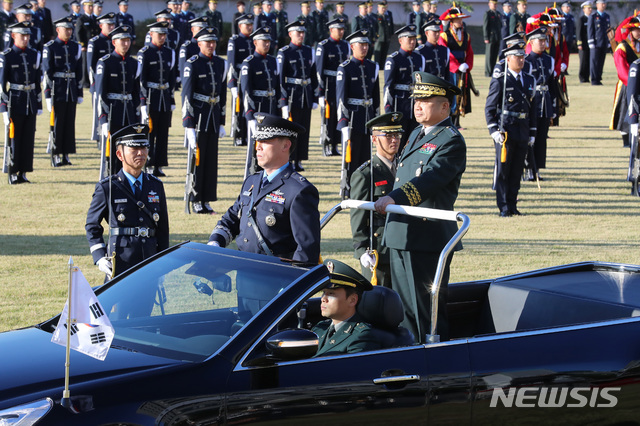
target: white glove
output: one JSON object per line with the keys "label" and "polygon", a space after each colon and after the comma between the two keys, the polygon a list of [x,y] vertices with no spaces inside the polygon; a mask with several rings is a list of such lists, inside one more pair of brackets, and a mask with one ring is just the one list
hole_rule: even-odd
{"label": "white glove", "polygon": [[531,136],[529,139],[528,144],[529,146],[533,147],[535,142],[535,137]]}
{"label": "white glove", "polygon": [[374,256],[373,255],[366,252],[360,257],[360,262],[363,267],[370,269],[374,267],[376,261]]}
{"label": "white glove", "polygon": [[3,119],[5,126],[8,126],[10,122],[9,116],[8,112],[4,112],[2,113]]}
{"label": "white glove", "polygon": [[144,124],[148,118],[147,106],[145,105],[144,105],[140,107],[141,119],[141,120]]}
{"label": "white glove", "polygon": [[220,247],[220,244],[216,241],[210,241],[206,244],[208,245],[218,247]]}
{"label": "white glove", "polygon": [[565,63],[561,63],[561,72],[565,72],[567,69],[567,65]]}
{"label": "white glove", "polygon": [[345,143],[348,141],[349,137],[349,128],[347,127],[345,127],[341,129],[342,137],[342,142]]}
{"label": "white glove", "polygon": [[464,63],[460,65],[458,70],[463,73],[467,72],[469,68],[469,65],[466,63]]}
{"label": "white glove", "polygon": [[51,112],[52,106],[52,102],[51,98],[46,98],[45,101],[48,112]]}
{"label": "white glove", "polygon": [[231,93],[234,98],[237,98],[238,94],[238,90],[237,87],[233,87],[229,90],[231,90]]}
{"label": "white glove", "polygon": [[491,133],[491,136],[496,143],[501,144],[504,142],[504,136],[499,131],[495,131]]}
{"label": "white glove", "polygon": [[289,118],[289,107],[287,106],[283,106],[281,112],[282,110],[282,118],[287,119]]}
{"label": "white glove", "polygon": [[83,99],[82,97],[78,97],[77,102],[78,105],[83,103]]}
{"label": "white glove", "polygon": [[227,135],[225,129],[223,125],[220,125],[219,130],[219,137],[222,138],[226,136]]}
{"label": "white glove", "polygon": [[43,113],[42,109],[38,109],[37,112],[37,116],[39,116]]}
{"label": "white glove", "polygon": [[316,110],[318,107],[318,103],[313,103],[312,108],[314,110]]}
{"label": "white glove", "polygon": [[102,257],[104,258],[99,259],[97,263],[98,269],[106,274],[110,279],[112,276],[112,263],[110,259],[106,257]]}
{"label": "white glove", "polygon": [[105,137],[108,135],[109,128],[108,130],[108,123],[105,123],[101,125],[101,134],[104,138]]}
{"label": "white glove", "polygon": [[171,105],[170,109],[172,112],[176,109],[176,105],[174,104],[172,105]]}
{"label": "white glove", "polygon": [[254,120],[250,120],[248,123],[248,127],[252,137],[256,133],[257,123],[255,119]]}
{"label": "white glove", "polygon": [[196,137],[195,128],[187,128],[186,131],[187,143],[188,141],[189,147],[193,150],[197,149]]}
{"label": "white glove", "polygon": [[638,123],[634,123],[636,124],[630,124],[630,134],[633,136],[638,134],[638,130],[639,126]]}
{"label": "white glove", "polygon": [[325,107],[325,97],[319,97],[318,104],[323,107]]}
{"label": "white glove", "polygon": [[589,44],[589,48],[591,49],[595,49],[595,44]]}

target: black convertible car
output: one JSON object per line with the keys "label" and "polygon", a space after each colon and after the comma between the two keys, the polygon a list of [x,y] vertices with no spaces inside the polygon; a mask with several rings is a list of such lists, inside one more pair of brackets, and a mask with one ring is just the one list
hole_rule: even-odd
{"label": "black convertible car", "polygon": [[105,362],[72,351],[70,367],[71,409],[61,407],[64,378],[65,349],[50,342],[58,317],[30,328],[0,333],[0,425],[119,425],[318,424],[327,425],[388,424],[610,424],[631,425],[640,422],[640,337],[640,280],[640,266],[587,262],[545,269],[489,280],[450,284],[448,307],[452,340],[438,343],[436,324],[426,344],[413,344],[400,326],[402,306],[396,293],[382,288],[366,293],[358,309],[378,331],[386,348],[370,352],[314,358],[318,337],[308,329],[321,319],[318,294],[330,279],[326,266],[300,266],[284,260],[187,242],[171,248],[130,270],[95,291],[115,329],[115,337]]}

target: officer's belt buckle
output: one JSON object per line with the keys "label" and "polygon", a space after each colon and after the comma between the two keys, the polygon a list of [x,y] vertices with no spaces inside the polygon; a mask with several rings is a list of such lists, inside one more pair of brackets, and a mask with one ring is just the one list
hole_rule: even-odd
{"label": "officer's belt buckle", "polygon": [[549,90],[548,85],[537,85],[536,88],[537,91],[545,92]]}
{"label": "officer's belt buckle", "polygon": [[200,101],[205,102],[212,104],[216,104],[219,102],[220,98],[219,96],[212,97],[198,93],[193,93],[193,98]]}
{"label": "officer's belt buckle", "polygon": [[149,88],[161,90],[165,90],[169,88],[169,84],[167,83],[163,83],[163,84],[152,82],[148,82],[147,85]]}
{"label": "officer's belt buckle", "polygon": [[10,82],[9,87],[10,89],[22,91],[30,91],[35,89],[35,83],[33,83],[26,85],[11,83]]}
{"label": "officer's belt buckle", "polygon": [[55,72],[53,75],[54,78],[60,78],[71,79],[75,78],[75,73],[71,72]]}
{"label": "officer's belt buckle", "polygon": [[149,228],[148,228],[141,227],[137,228],[137,235],[135,236],[145,238],[149,236]]}

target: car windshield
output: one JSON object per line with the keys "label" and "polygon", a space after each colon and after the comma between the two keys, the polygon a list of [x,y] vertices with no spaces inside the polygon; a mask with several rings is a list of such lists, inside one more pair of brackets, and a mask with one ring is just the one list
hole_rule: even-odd
{"label": "car windshield", "polygon": [[262,256],[244,254],[239,251],[199,249],[190,243],[173,251],[129,274],[100,293],[98,297],[115,330],[113,346],[174,359],[198,361],[211,355],[225,343],[282,290],[306,272],[306,269],[289,265],[270,258],[259,260]]}

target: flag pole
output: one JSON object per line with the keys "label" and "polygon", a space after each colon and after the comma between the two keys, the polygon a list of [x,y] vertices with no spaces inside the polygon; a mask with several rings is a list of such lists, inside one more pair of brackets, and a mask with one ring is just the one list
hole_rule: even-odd
{"label": "flag pole", "polygon": [[61,406],[68,408],[71,406],[70,401],[69,380],[70,366],[70,351],[71,329],[71,324],[72,320],[71,316],[72,310],[72,288],[73,266],[73,261],[71,255],[68,264],[69,269],[68,290],[68,301],[67,324],[66,357],[65,364],[65,388],[63,392],[63,397],[61,401]]}

